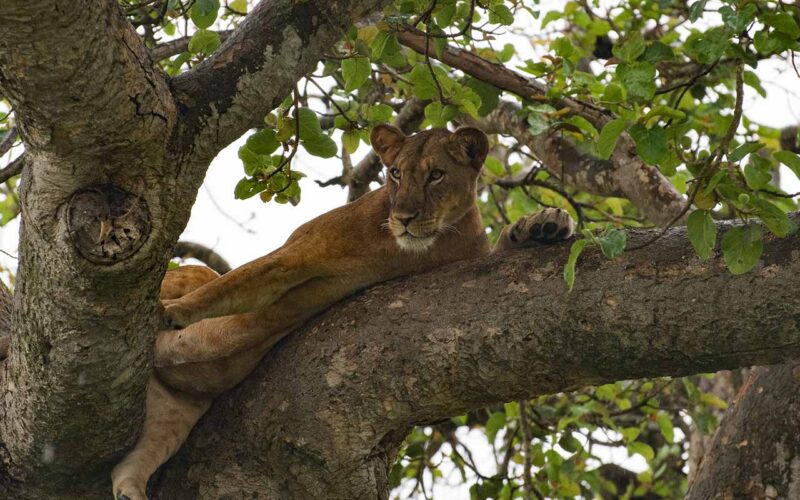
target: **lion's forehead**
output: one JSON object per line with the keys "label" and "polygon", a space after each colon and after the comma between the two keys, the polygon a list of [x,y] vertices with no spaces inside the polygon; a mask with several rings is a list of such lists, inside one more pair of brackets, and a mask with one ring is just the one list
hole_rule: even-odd
{"label": "lion's forehead", "polygon": [[[398,156],[397,165],[405,175],[411,174],[414,178],[419,177],[424,179],[425,174],[432,169],[436,168],[448,171],[452,170],[458,167],[448,153],[446,149],[447,135],[438,135],[430,137],[423,141],[409,141],[410,143],[405,145]],[[415,135],[412,139],[416,139]]]}

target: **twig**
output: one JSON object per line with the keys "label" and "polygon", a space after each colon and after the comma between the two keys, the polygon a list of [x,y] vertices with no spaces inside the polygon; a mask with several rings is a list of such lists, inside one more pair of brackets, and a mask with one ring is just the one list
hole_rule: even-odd
{"label": "twig", "polygon": [[27,153],[23,153],[11,162],[4,168],[0,169],[0,183],[5,182],[9,179],[21,173],[27,160]]}
{"label": "twig", "polygon": [[14,143],[18,137],[18,131],[16,126],[13,126],[8,132],[0,144],[0,156],[4,155],[13,147]]}

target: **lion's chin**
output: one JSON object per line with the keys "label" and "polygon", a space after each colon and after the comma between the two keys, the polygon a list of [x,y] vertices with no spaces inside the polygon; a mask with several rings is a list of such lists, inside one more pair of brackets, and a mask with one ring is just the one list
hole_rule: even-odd
{"label": "lion's chin", "polygon": [[421,237],[412,235],[407,232],[394,238],[401,249],[405,251],[420,253],[427,251],[432,246],[436,239],[436,235],[427,236]]}

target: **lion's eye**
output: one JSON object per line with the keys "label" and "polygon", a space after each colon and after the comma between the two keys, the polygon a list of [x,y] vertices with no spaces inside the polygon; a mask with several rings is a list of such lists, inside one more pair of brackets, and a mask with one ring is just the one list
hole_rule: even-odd
{"label": "lion's eye", "polygon": [[445,173],[441,170],[435,169],[437,170],[433,170],[429,173],[429,177],[430,181],[434,182],[438,181],[442,179]]}
{"label": "lion's eye", "polygon": [[395,167],[390,169],[389,172],[392,178],[396,180],[399,180],[401,176],[401,170]]}

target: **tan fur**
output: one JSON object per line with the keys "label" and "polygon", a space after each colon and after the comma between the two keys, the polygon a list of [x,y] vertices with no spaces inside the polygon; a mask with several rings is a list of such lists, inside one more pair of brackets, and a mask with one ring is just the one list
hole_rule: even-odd
{"label": "tan fur", "polygon": [[[356,291],[376,283],[409,274],[423,272],[451,262],[485,256],[490,250],[476,202],[477,178],[489,148],[485,134],[469,127],[452,133],[441,129],[428,130],[408,137],[392,126],[377,126],[371,134],[372,145],[388,168],[386,186],[367,194],[356,201],[328,212],[298,228],[281,248],[220,277],[203,267],[189,266],[167,272],[161,289],[166,321],[179,329],[160,332],[155,349],[156,369],[148,390],[147,413],[143,434],[133,451],[115,468],[113,475],[115,497],[144,500],[147,477],[176,451],[214,397],[242,381],[276,342],[311,316]],[[558,221],[561,239],[572,234],[572,222],[565,212],[553,211],[527,217],[503,232],[498,249],[524,246],[534,240],[532,227]]]}

